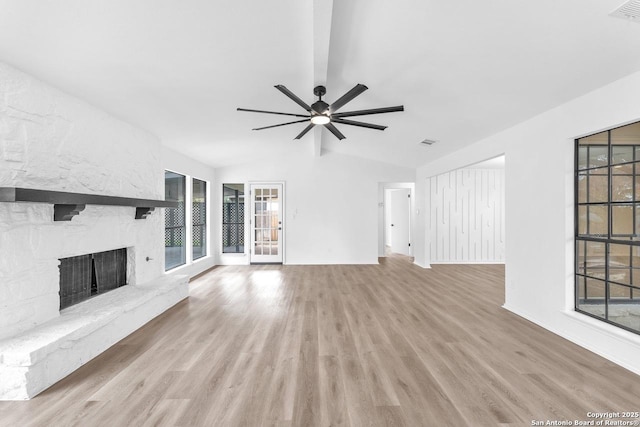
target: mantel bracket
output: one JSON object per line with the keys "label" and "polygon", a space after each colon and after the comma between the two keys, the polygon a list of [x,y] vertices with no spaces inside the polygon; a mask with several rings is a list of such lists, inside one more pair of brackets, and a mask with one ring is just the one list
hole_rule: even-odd
{"label": "mantel bracket", "polygon": [[136,207],[135,219],[146,219],[155,209],[154,207]]}
{"label": "mantel bracket", "polygon": [[85,204],[54,204],[54,221],[71,221],[71,219],[85,209]]}

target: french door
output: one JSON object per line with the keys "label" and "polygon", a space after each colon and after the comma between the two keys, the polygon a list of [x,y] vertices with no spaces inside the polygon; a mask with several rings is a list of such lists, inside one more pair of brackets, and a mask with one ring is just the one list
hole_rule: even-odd
{"label": "french door", "polygon": [[283,183],[257,183],[250,184],[251,206],[251,263],[283,263],[283,238],[284,234],[283,217],[283,206],[284,200],[283,187]]}

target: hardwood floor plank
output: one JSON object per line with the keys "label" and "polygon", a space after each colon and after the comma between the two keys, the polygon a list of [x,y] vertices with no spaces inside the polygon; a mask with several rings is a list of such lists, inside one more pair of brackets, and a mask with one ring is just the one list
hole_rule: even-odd
{"label": "hardwood floor plank", "polygon": [[320,420],[319,381],[318,329],[317,322],[317,308],[314,302],[307,301],[305,304],[305,310],[303,324],[303,334],[301,344],[297,376],[296,395],[294,406],[293,421],[294,425],[314,426],[319,424]]}
{"label": "hardwood floor plank", "polygon": [[350,426],[349,417],[347,411],[344,386],[344,381],[339,362],[338,356],[320,356],[320,376],[321,416],[321,426]]}

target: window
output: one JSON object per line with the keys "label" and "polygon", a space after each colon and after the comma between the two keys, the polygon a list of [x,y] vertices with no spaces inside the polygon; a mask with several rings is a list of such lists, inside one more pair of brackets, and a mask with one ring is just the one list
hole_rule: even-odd
{"label": "window", "polygon": [[223,253],[244,253],[244,204],[245,200],[244,191],[244,184],[223,184],[223,218],[222,241]]}
{"label": "window", "polygon": [[576,259],[575,310],[640,334],[640,122],[576,140],[576,210]]}
{"label": "window", "polygon": [[178,201],[178,208],[165,208],[165,270],[169,270],[186,263],[186,247],[185,204],[185,192],[186,176],[169,171],[165,171],[165,200]]}
{"label": "window", "polygon": [[206,182],[194,178],[192,182],[192,259],[195,260],[204,257],[206,253]]}

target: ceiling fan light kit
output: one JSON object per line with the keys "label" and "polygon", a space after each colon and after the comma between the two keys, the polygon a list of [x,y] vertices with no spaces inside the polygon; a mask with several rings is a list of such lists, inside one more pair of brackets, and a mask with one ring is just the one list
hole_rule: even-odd
{"label": "ceiling fan light kit", "polygon": [[238,111],[272,114],[304,118],[304,119],[268,126],[252,129],[255,130],[261,130],[299,123],[307,122],[308,126],[293,139],[300,139],[316,125],[322,125],[340,140],[345,139],[345,136],[335,127],[334,123],[380,130],[387,129],[385,126],[345,119],[347,117],[404,111],[404,106],[399,106],[378,108],[337,113],[337,111],[356,97],[369,88],[361,83],[357,85],[331,104],[327,104],[322,98],[326,93],[326,88],[323,86],[316,86],[313,91],[314,95],[319,99],[310,106],[283,85],[277,85],[274,87],[307,111],[308,115],[241,108],[237,108]]}
{"label": "ceiling fan light kit", "polygon": [[317,125],[322,125],[326,124],[330,122],[330,118],[326,115],[322,114],[315,114],[317,115],[312,115],[311,119],[310,119],[312,124]]}

